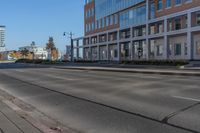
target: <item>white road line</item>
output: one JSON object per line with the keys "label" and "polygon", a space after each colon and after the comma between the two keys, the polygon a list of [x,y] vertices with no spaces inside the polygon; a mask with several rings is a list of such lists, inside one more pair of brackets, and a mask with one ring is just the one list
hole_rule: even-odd
{"label": "white road line", "polygon": [[196,99],[187,97],[177,96],[171,96],[174,98],[186,100],[198,102],[200,102],[200,99]]}

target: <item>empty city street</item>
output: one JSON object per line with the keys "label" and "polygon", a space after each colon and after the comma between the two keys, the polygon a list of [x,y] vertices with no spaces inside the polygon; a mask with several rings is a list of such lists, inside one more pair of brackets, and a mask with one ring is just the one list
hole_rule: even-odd
{"label": "empty city street", "polygon": [[[196,76],[186,76],[146,74],[115,72],[110,72],[83,70],[61,69],[50,67],[34,67],[23,64],[14,64],[0,64],[0,94],[4,92],[22,101],[33,108],[46,115],[49,119],[54,120],[63,125],[77,132],[90,133],[200,133],[200,77]],[[0,133],[2,128],[0,122]]]}

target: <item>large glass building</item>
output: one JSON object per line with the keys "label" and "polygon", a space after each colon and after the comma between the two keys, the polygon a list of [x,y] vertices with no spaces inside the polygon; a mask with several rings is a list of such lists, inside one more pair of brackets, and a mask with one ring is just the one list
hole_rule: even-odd
{"label": "large glass building", "polygon": [[200,60],[200,4],[199,0],[128,0],[86,0],[84,9],[85,15],[84,20],[85,24],[85,34],[83,40],[83,44],[81,47],[83,50],[83,60],[100,61],[123,61],[146,60]]}

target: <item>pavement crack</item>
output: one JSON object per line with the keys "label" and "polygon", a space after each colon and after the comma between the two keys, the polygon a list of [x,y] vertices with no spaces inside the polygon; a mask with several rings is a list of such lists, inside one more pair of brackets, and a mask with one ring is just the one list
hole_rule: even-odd
{"label": "pavement crack", "polygon": [[189,110],[189,109],[194,107],[200,104],[200,102],[196,103],[195,103],[191,105],[177,111],[170,114],[164,118],[163,118],[162,122],[164,123],[168,123],[169,119],[170,119],[181,113],[186,111]]}

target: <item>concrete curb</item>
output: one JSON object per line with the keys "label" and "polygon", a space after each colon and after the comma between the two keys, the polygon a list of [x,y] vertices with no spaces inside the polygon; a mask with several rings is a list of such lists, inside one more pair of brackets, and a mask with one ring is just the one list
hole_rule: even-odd
{"label": "concrete curb", "polygon": [[95,71],[113,72],[117,72],[132,73],[149,74],[154,74],[165,75],[169,75],[186,76],[200,76],[200,71],[198,70],[192,70],[194,69],[190,70],[186,69],[172,70],[161,70],[157,69],[153,70],[137,68],[114,68],[110,67],[110,68],[103,67],[87,66],[86,67],[80,66],[81,67],[73,66],[74,67],[70,66],[69,66],[64,67],[60,66],[44,65],[38,64],[29,64],[30,66],[39,67],[46,67],[60,69],[65,69],[78,70]]}
{"label": "concrete curb", "polygon": [[144,70],[140,69],[136,70],[137,69],[131,69],[133,70],[128,69],[112,68],[113,69],[107,68],[93,68],[77,67],[54,67],[52,68],[63,69],[78,70],[83,70],[94,71],[98,71],[113,72],[118,72],[133,73],[149,74],[169,75],[173,75],[186,76],[200,76],[200,72],[196,72],[182,71],[176,70],[178,71],[167,71],[151,70]]}

